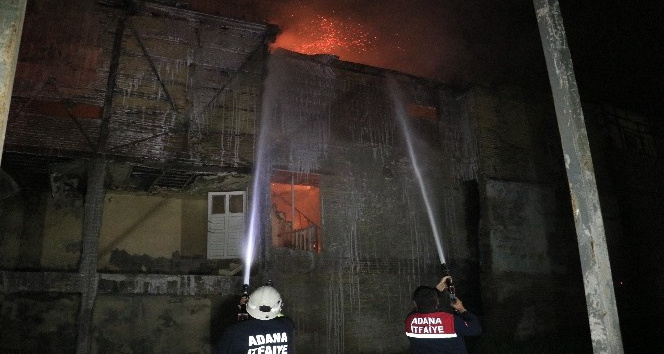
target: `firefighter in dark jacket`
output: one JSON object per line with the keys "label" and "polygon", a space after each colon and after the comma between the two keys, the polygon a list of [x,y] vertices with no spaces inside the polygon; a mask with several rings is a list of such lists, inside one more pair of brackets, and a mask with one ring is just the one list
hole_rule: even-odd
{"label": "firefighter in dark jacket", "polygon": [[254,291],[249,297],[246,307],[246,311],[252,318],[238,322],[230,326],[224,333],[218,344],[216,353],[221,354],[294,354],[293,335],[294,325],[292,320],[282,315],[282,299],[277,290],[270,286],[262,286]]}
{"label": "firefighter in dark jacket", "polygon": [[481,326],[477,317],[465,309],[461,300],[455,297],[450,304],[453,310],[448,312],[439,308],[439,298],[446,298],[449,302],[449,297],[438,296],[446,290],[446,285],[451,278],[447,276],[442,278],[440,282],[436,287],[422,286],[418,287],[413,294],[413,300],[415,304],[415,309],[407,317],[405,321],[406,334],[409,338],[411,354],[468,354],[463,337],[468,336],[478,336],[481,332]]}

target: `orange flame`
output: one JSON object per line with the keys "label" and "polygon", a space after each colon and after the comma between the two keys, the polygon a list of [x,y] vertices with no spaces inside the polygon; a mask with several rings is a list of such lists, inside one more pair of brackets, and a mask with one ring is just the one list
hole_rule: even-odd
{"label": "orange flame", "polygon": [[273,48],[282,48],[304,54],[333,54],[338,56],[343,59],[347,59],[367,51],[372,45],[372,38],[362,25],[355,23],[350,20],[342,20],[318,15],[310,20],[301,22],[291,27],[284,30],[273,45]]}

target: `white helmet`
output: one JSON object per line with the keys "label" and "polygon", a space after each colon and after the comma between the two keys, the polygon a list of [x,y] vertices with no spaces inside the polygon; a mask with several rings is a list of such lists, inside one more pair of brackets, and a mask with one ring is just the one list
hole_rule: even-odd
{"label": "white helmet", "polygon": [[263,286],[256,289],[250,296],[246,308],[247,312],[253,317],[260,320],[270,320],[280,314],[282,305],[282,300],[280,295],[277,290],[270,286]]}

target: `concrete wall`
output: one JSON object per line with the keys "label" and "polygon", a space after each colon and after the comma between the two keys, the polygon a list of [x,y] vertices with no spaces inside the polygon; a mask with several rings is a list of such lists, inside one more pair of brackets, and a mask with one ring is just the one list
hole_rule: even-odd
{"label": "concrete wall", "polygon": [[[662,282],[663,278],[656,265],[662,262],[661,250],[664,246],[661,241],[661,234],[664,229],[664,222],[660,216],[664,211],[661,181],[664,174],[664,165],[661,161],[662,147],[657,138],[663,135],[657,131],[658,118],[616,108],[606,104],[588,103],[583,106],[588,123],[588,133],[593,155],[593,162],[598,175],[598,190],[607,232],[607,241],[616,291],[616,298],[625,351],[655,352],[664,350],[664,344],[654,339],[661,326],[654,318],[659,318],[664,314]],[[634,326],[643,326],[644,331],[633,331]],[[644,310],[652,315],[640,316]],[[634,302],[635,296],[641,300]]]}
{"label": "concrete wall", "polygon": [[[480,275],[485,332],[481,343],[474,343],[479,350],[508,350],[516,345],[524,350],[591,352],[590,341],[577,246],[561,150],[553,112],[545,97],[530,96],[518,89],[509,88],[476,88],[469,91],[465,96],[467,110],[475,131],[478,153],[478,176],[481,211],[479,238],[481,261]],[[560,346],[560,337],[566,338],[564,346]],[[548,349],[555,343],[559,348]]]}
{"label": "concrete wall", "polygon": [[8,294],[0,293],[0,322],[3,328],[0,332],[0,346],[3,352],[10,353],[28,353],[32,352],[59,353],[71,353],[75,352],[76,335],[77,331],[76,318],[80,297],[70,294],[41,293],[27,294]]}
{"label": "concrete wall", "polygon": [[240,260],[226,260],[212,261],[206,259],[208,216],[207,193],[190,195],[185,193],[172,193],[151,194],[114,191],[107,194],[104,205],[102,225],[99,243],[99,267],[101,271],[128,273],[212,274],[218,274],[218,268],[236,268]]}
{"label": "concrete wall", "polygon": [[[172,258],[174,254],[185,257],[204,259],[207,245],[207,196],[150,196],[116,192],[106,195],[99,246],[99,268],[108,271],[137,271],[142,265],[114,264],[111,258],[113,251],[117,252],[115,262],[128,260],[120,255],[145,257],[149,260]],[[3,211],[0,215],[3,221],[1,251],[4,268],[66,270],[76,269],[79,263],[82,222],[82,204],[72,202],[67,205],[58,204],[48,193],[25,192],[2,203]],[[150,267],[151,262],[147,261],[143,266]],[[146,267],[142,272],[150,272]],[[127,210],[133,211],[127,215]]]}
{"label": "concrete wall", "polygon": [[59,205],[48,195],[44,198],[47,210],[44,219],[44,233],[42,245],[35,245],[35,247],[41,247],[42,251],[41,266],[47,269],[77,269],[79,261],[81,249],[81,240],[83,220],[83,216],[82,195],[77,198],[80,203],[74,203],[67,205]]}
{"label": "concrete wall", "polygon": [[[180,199],[164,197],[127,195],[110,193],[106,195],[99,245],[99,264],[102,269],[119,269],[110,263],[111,250],[124,250],[130,254],[145,255],[156,258],[161,257],[170,258],[174,252],[180,252],[182,235],[182,203]],[[192,228],[191,233],[205,231],[200,227]],[[128,215],[127,210],[132,210]]]}
{"label": "concrete wall", "polygon": [[2,213],[0,213],[1,235],[0,250],[2,266],[6,268],[14,268],[18,266],[20,254],[21,242],[23,230],[23,220],[26,218],[25,213],[25,203],[24,199],[15,196],[11,198],[4,199],[0,205],[2,208]]}
{"label": "concrete wall", "polygon": [[211,303],[210,298],[162,296],[131,296],[103,295],[98,297],[95,308],[95,337],[92,352],[97,353],[210,353],[210,325]]}
{"label": "concrete wall", "polygon": [[205,257],[207,250],[207,217],[208,213],[207,198],[186,198],[181,200],[182,205],[181,216],[182,214],[181,229],[181,238],[180,252],[183,257]]}
{"label": "concrete wall", "polygon": [[13,196],[0,202],[0,218],[2,225],[0,232],[0,259],[4,268],[9,269],[58,269],[63,270],[76,269],[80,252],[80,245],[82,221],[80,208],[57,205],[47,192],[39,191],[24,190]]}

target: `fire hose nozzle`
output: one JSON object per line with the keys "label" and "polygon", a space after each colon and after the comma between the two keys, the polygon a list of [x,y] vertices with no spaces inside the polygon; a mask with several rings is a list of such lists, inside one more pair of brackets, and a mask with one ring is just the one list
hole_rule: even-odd
{"label": "fire hose nozzle", "polygon": [[446,284],[448,292],[449,292],[450,300],[452,303],[456,302],[456,293],[452,278],[451,278],[449,270],[449,269],[446,263],[441,264],[441,265],[443,276],[450,276],[450,278],[446,280]]}
{"label": "fire hose nozzle", "polygon": [[449,276],[450,274],[449,269],[446,263],[442,263],[441,265],[442,275],[445,276]]}

